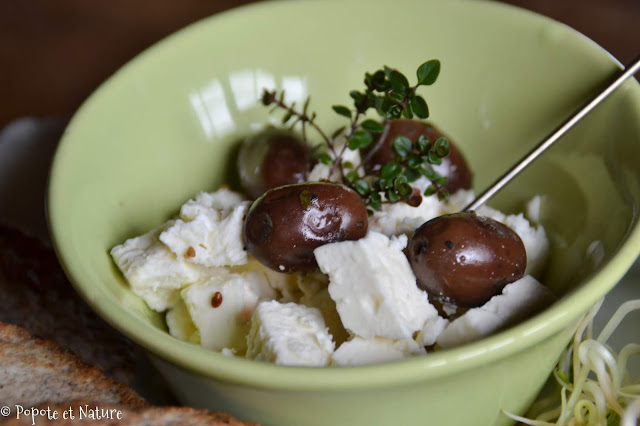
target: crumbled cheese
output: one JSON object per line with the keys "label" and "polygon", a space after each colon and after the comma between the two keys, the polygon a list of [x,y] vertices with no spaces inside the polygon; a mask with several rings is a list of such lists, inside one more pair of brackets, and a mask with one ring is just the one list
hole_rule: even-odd
{"label": "crumbled cheese", "polygon": [[208,278],[187,287],[180,292],[193,321],[200,334],[201,345],[206,348],[217,350],[224,348],[234,349],[240,353],[244,352],[246,348],[246,342],[245,337],[249,331],[251,315],[260,301],[274,299],[276,295],[275,291],[270,287],[264,275],[256,272],[232,273],[220,268]]}
{"label": "crumbled cheese", "polygon": [[275,271],[265,266],[253,256],[248,255],[248,263],[244,265],[232,267],[229,271],[239,273],[253,271],[264,275],[270,286],[276,291],[278,300],[282,302],[297,302],[302,295],[298,285],[298,274],[292,273],[284,273]]}
{"label": "crumbled cheese", "polygon": [[332,360],[332,365],[341,366],[351,366],[381,363],[400,360],[406,358],[426,354],[424,347],[418,345],[414,340],[408,339],[395,340],[391,339],[378,337],[369,339],[365,339],[360,337],[354,337],[353,339],[344,343],[334,352]]}
{"label": "crumbled cheese", "polygon": [[414,332],[422,329],[427,320],[438,316],[436,309],[429,303],[427,294],[418,288],[414,274],[402,250],[406,245],[408,237],[389,238],[382,234],[370,231],[364,238],[356,241],[347,241],[329,244],[316,248],[314,253],[320,269],[330,277],[329,294],[336,304],[337,310],[345,328],[356,335],[367,338],[378,337],[387,337],[393,339],[411,338]]}
{"label": "crumbled cheese", "polygon": [[192,320],[186,305],[182,299],[180,298],[176,304],[166,312],[166,321],[168,328],[170,334],[182,340],[197,344],[200,344],[200,335],[198,330]]}
{"label": "crumbled cheese", "polygon": [[321,314],[318,309],[292,303],[280,303],[276,301],[266,301],[259,304],[254,313],[251,322],[251,329],[247,339],[247,347],[246,358],[270,362],[281,365],[298,366],[325,366],[329,364],[334,350],[334,345],[331,336],[328,332]]}
{"label": "crumbled cheese", "polygon": [[415,341],[422,347],[430,346],[434,345],[438,337],[447,327],[450,323],[449,320],[438,316],[438,317],[428,319],[422,329],[417,334],[415,337]]}
{"label": "crumbled cheese", "polygon": [[194,200],[190,200],[181,207],[180,218],[160,234],[160,240],[180,259],[209,267],[215,267],[247,264],[247,255],[243,247],[242,230],[245,216],[250,204],[249,200],[243,202],[241,196],[226,189],[222,189],[213,193],[200,193]]}
{"label": "crumbled cheese", "polygon": [[[203,277],[207,270],[197,265],[193,265],[176,258],[166,246],[159,241],[158,237],[165,228],[161,227],[138,237],[128,239],[122,244],[114,247],[110,253],[116,264],[129,283],[133,292],[144,300],[151,309],[161,312],[174,305],[179,299],[179,289]],[[171,221],[165,226],[171,226],[175,222]]]}
{"label": "crumbled cheese", "polygon": [[329,280],[327,276],[319,272],[311,272],[304,274],[298,274],[297,280],[299,289],[302,293],[299,303],[303,305],[320,309],[330,333],[333,337],[334,342],[338,345],[345,341],[349,336],[342,323],[338,314],[335,302],[331,298],[328,291],[328,286]]}
{"label": "crumbled cheese", "polygon": [[450,323],[447,327],[437,338],[437,344],[443,348],[448,348],[478,340],[495,332],[515,322],[523,319],[550,303],[552,299],[552,294],[548,289],[531,276],[527,275],[515,282],[507,285],[503,290],[502,294],[493,297],[481,307],[471,309]]}

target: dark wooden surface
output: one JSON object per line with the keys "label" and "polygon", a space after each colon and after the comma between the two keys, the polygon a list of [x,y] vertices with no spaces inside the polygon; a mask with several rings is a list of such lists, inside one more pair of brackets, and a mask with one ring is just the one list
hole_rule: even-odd
{"label": "dark wooden surface", "polygon": [[[24,116],[68,116],[106,78],[135,54],[172,32],[203,17],[250,2],[246,0],[63,0],[48,1],[28,0],[0,0],[0,129],[12,120]],[[506,2],[544,14],[565,23],[592,38],[625,64],[640,52],[640,0],[506,0]]]}

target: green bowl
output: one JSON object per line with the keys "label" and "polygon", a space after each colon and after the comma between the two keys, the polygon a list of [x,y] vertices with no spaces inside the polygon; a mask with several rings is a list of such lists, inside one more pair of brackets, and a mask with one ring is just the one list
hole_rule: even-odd
{"label": "green bowl", "polygon": [[234,165],[229,160],[235,142],[271,117],[258,100],[263,85],[286,90],[293,100],[310,94],[320,125],[330,128],[344,121],[329,109],[332,104],[349,102],[349,91],[362,86],[362,74],[386,64],[409,73],[425,60],[438,57],[443,65],[438,82],[422,91],[429,103],[432,121],[452,137],[464,151],[474,171],[476,190],[481,190],[582,103],[621,67],[619,63],[595,43],[564,25],[513,7],[482,1],[394,1],[391,8],[387,2],[267,2],[244,7],[203,20],[171,36],[130,62],[99,88],[79,110],[65,132],[52,167],[47,204],[50,230],[60,261],[77,290],[104,319],[144,348],[184,404],[226,411],[244,419],[275,425],[406,424],[469,425],[510,424],[500,409],[522,414],[534,399],[573,332],[578,318],[615,285],[639,253],[640,235],[636,214],[640,207],[640,87],[635,80],[628,82],[491,203],[506,211],[517,211],[533,194],[545,194],[541,217],[552,239],[552,260],[543,281],[559,295],[556,303],[534,318],[479,342],[417,358],[382,365],[320,369],[285,367],[227,357],[176,339],[167,334],[163,316],[150,310],[129,288],[107,254],[113,246],[162,224],[178,211],[180,205],[201,190],[213,190],[230,179]]}

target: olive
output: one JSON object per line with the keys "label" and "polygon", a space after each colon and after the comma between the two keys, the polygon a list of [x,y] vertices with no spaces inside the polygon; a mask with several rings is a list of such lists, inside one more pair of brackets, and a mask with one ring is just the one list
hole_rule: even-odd
{"label": "olive", "polygon": [[319,182],[283,186],[268,191],[253,203],[245,219],[243,233],[246,250],[266,266],[274,270],[282,272],[309,271],[318,267],[312,251],[316,248],[327,243],[360,239],[366,235],[368,227],[368,217],[364,201],[356,192],[340,184]]}
{"label": "olive", "polygon": [[510,227],[489,218],[465,212],[437,217],[425,223],[415,231],[407,247],[407,255],[420,287],[442,302],[454,303],[459,306],[470,307],[481,306],[493,296],[500,293],[504,286],[521,278],[525,271],[527,259],[524,245],[521,239]]}
{"label": "olive", "polygon": [[394,161],[395,155],[392,148],[395,137],[402,135],[416,142],[420,135],[424,135],[433,144],[439,137],[445,137],[449,142],[449,155],[443,159],[441,164],[433,167],[440,175],[449,178],[445,187],[451,194],[460,189],[472,189],[472,176],[465,158],[449,137],[444,136],[438,129],[427,123],[419,121],[406,119],[388,120],[383,132],[371,145],[369,151],[364,151],[365,167],[368,172],[374,172],[380,169],[384,164]]}
{"label": "olive", "polygon": [[249,197],[255,199],[269,189],[285,185],[304,182],[310,169],[311,163],[310,151],[307,145],[292,133],[283,129],[269,128],[244,140],[240,148],[238,156],[238,171],[242,187]]}

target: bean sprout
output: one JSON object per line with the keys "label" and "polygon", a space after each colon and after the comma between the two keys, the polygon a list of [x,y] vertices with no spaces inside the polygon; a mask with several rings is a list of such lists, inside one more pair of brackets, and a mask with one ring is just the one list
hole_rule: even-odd
{"label": "bean sprout", "polygon": [[572,342],[563,353],[553,374],[556,384],[556,389],[553,395],[541,398],[533,404],[526,416],[518,416],[503,410],[507,416],[526,425],[541,426],[638,426],[640,415],[640,377],[631,378],[627,368],[628,362],[632,356],[640,354],[640,343],[628,343],[616,354],[606,343],[625,317],[631,312],[640,309],[640,299],[623,303],[613,315],[596,339],[593,335],[593,319],[602,305],[602,301],[592,308],[579,322]]}

